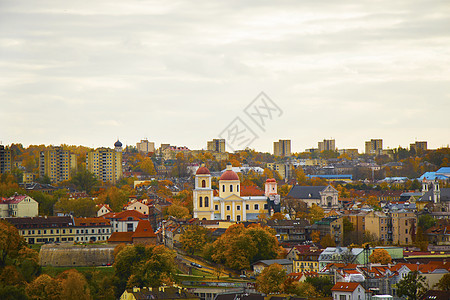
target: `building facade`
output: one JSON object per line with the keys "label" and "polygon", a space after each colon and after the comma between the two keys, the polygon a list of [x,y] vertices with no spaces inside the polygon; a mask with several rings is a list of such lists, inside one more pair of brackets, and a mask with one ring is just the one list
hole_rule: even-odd
{"label": "building facade", "polygon": [[224,153],[225,151],[225,139],[213,139],[212,141],[208,141],[207,144],[207,150],[210,151],[216,152],[220,152]]}
{"label": "building facade", "polygon": [[71,171],[76,168],[77,163],[76,160],[76,155],[67,150],[65,150],[61,147],[57,146],[40,152],[39,161],[39,176],[41,177],[45,176],[49,177],[52,183],[57,183],[69,180],[71,177]]}
{"label": "building facade", "polygon": [[107,148],[102,147],[95,150],[87,153],[86,160],[86,166],[89,172],[93,173],[97,178],[103,182],[109,182],[115,184],[122,176],[122,152]]}
{"label": "building facade", "polygon": [[282,157],[291,156],[291,140],[279,140],[278,142],[274,142],[274,156],[278,156]]}
{"label": "building facade", "polygon": [[12,162],[11,157],[11,151],[3,146],[4,145],[0,145],[0,174],[11,172],[11,166]]}
{"label": "building facade", "polygon": [[7,217],[33,217],[38,216],[38,212],[39,206],[38,202],[32,198],[26,195],[15,195],[8,198],[0,198],[0,217],[4,218]]}
{"label": "building facade", "polygon": [[326,186],[302,186],[296,185],[292,187],[287,196],[293,199],[300,200],[304,202],[310,207],[314,204],[324,208],[332,209],[336,209],[340,207],[339,200],[338,198],[339,194],[337,190],[330,185]]}
{"label": "building facade", "polygon": [[336,149],[335,144],[335,140],[333,139],[328,140],[324,139],[322,142],[318,142],[318,150],[319,152],[326,151],[335,151]]}
{"label": "building facade", "polygon": [[370,141],[366,141],[365,144],[365,154],[376,155],[382,155],[383,153],[383,143],[382,139],[371,139]]}
{"label": "building facade", "polygon": [[[241,197],[240,192],[240,180],[238,175],[232,170],[231,165],[227,165],[227,170],[221,176],[219,180],[219,195],[214,198],[214,192],[212,188],[211,181],[212,177],[209,170],[203,166],[198,169],[195,176],[195,187],[193,191],[194,203],[194,218],[209,220],[219,220],[238,221],[257,220],[259,214],[270,215],[268,195],[260,196],[249,196]],[[265,182],[271,187],[265,190],[274,190],[276,193],[277,185],[276,181]],[[279,198],[272,196],[275,202]]]}
{"label": "building facade", "polygon": [[145,139],[135,144],[138,151],[146,154],[149,153],[154,153],[155,151],[155,144],[154,142],[150,142],[146,139]]}

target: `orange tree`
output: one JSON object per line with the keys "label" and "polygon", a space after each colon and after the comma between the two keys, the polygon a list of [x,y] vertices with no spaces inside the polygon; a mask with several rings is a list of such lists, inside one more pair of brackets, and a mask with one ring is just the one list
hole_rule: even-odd
{"label": "orange tree", "polygon": [[372,263],[376,263],[387,264],[392,262],[392,259],[388,252],[384,249],[374,249],[373,253],[369,256],[369,261]]}

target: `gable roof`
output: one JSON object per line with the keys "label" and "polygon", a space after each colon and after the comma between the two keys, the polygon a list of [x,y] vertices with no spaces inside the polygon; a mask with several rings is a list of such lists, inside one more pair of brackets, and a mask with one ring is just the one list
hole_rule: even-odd
{"label": "gable roof", "polygon": [[135,232],[113,232],[107,241],[110,242],[119,242],[128,243],[132,243],[132,237],[134,233]]}
{"label": "gable roof", "polygon": [[141,219],[148,219],[148,216],[145,215],[135,210],[125,210],[127,211],[117,212],[119,213],[113,212],[108,213],[102,216],[105,218],[110,219],[114,219],[127,220],[128,217],[130,217],[134,219],[134,220]]}
{"label": "gable roof", "polygon": [[328,186],[302,186],[296,185],[292,187],[287,196],[296,199],[319,199],[321,198],[320,193]]}
{"label": "gable roof", "polygon": [[338,282],[333,286],[334,287],[330,290],[333,291],[352,292],[355,291],[356,288],[361,285],[360,283],[356,282]]}
{"label": "gable roof", "polygon": [[149,221],[147,220],[140,220],[138,224],[134,233],[132,236],[132,238],[149,238],[156,237],[156,235],[153,230]]}

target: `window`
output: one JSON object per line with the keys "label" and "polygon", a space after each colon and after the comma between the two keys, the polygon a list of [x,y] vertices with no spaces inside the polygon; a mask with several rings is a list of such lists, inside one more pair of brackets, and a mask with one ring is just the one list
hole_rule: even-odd
{"label": "window", "polygon": [[230,206],[228,204],[226,207],[227,212],[228,211],[230,211]]}
{"label": "window", "polygon": [[233,187],[234,186],[230,185],[230,192],[233,192]]}
{"label": "window", "polygon": [[199,197],[199,207],[203,207],[203,201],[202,197]]}
{"label": "window", "polygon": [[254,204],[254,210],[259,210],[259,204]]}
{"label": "window", "polygon": [[129,232],[133,232],[134,231],[133,228],[133,223],[127,223],[127,231]]}
{"label": "window", "polygon": [[218,211],[219,209],[219,205],[215,205],[215,210]]}
{"label": "window", "polygon": [[230,215],[227,215],[226,219],[227,217],[227,221],[230,221],[231,219]]}
{"label": "window", "polygon": [[206,186],[206,181],[204,180],[202,180],[202,188],[205,188]]}
{"label": "window", "polygon": [[225,185],[222,185],[222,191],[225,192]]}
{"label": "window", "polygon": [[209,207],[209,198],[207,197],[205,197],[205,207]]}
{"label": "window", "polygon": [[268,209],[268,204],[264,204],[264,209]]}
{"label": "window", "polygon": [[405,229],[405,234],[407,234],[408,233],[408,229]]}
{"label": "window", "polygon": [[241,210],[241,206],[239,205],[237,205],[236,208],[236,210],[240,211]]}
{"label": "window", "polygon": [[235,220],[240,221],[241,221],[241,216],[239,215],[237,215],[237,219]]}
{"label": "window", "polygon": [[246,206],[246,210],[247,210],[251,209],[249,208],[249,204],[246,204],[245,208]]}
{"label": "window", "polygon": [[237,192],[239,192],[239,185],[237,185]]}

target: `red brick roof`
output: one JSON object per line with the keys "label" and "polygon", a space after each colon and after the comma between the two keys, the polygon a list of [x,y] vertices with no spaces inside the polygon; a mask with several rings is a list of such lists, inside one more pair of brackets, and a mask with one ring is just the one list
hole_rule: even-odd
{"label": "red brick roof", "polygon": [[117,212],[119,213],[113,212],[108,213],[102,216],[105,218],[110,219],[118,219],[125,220],[129,217],[131,217],[134,219],[146,219],[149,217],[135,210],[125,210],[127,211]]}
{"label": "red brick roof", "polygon": [[153,230],[149,221],[147,220],[140,220],[138,224],[134,233],[132,236],[132,238],[149,238],[156,237],[156,235]]}
{"label": "red brick roof", "polygon": [[264,196],[265,194],[265,192],[258,187],[256,186],[241,186],[241,190],[240,193],[241,197],[244,196]]}
{"label": "red brick roof", "polygon": [[332,287],[331,291],[353,292],[359,285],[360,287],[360,283],[356,282],[338,282]]}
{"label": "red brick roof", "polygon": [[97,218],[74,218],[75,227],[76,226],[109,226],[110,224],[110,220],[106,219],[103,217],[99,217]]}
{"label": "red brick roof", "polygon": [[108,242],[119,242],[128,243],[132,243],[132,237],[134,233],[135,232],[116,232],[112,233],[108,240]]}

